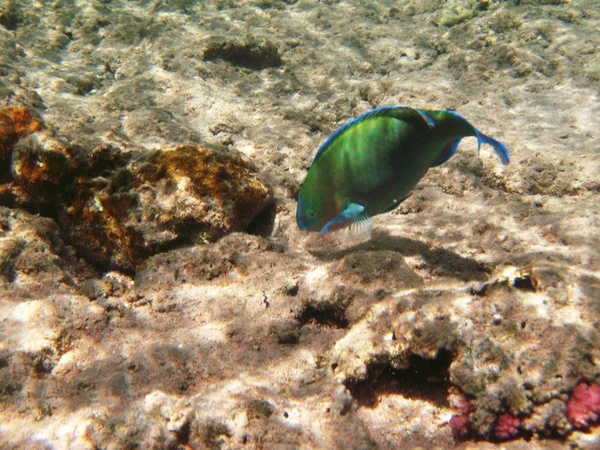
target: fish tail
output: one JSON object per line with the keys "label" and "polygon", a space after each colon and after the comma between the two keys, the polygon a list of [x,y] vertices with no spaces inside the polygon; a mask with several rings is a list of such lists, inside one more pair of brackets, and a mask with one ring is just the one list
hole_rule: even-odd
{"label": "fish tail", "polygon": [[499,157],[501,161],[504,165],[508,164],[510,160],[509,154],[507,148],[502,143],[475,130],[478,141],[478,152],[482,144],[487,144],[493,147],[496,153]]}

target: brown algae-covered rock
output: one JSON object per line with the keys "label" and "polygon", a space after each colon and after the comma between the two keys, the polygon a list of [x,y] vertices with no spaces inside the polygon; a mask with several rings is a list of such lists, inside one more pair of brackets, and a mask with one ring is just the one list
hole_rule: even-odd
{"label": "brown algae-covered rock", "polygon": [[132,270],[147,257],[174,244],[184,242],[211,242],[231,232],[243,230],[255,215],[259,213],[271,198],[270,190],[258,179],[255,169],[238,157],[219,152],[191,146],[182,146],[170,151],[159,151],[134,161],[116,172],[107,184],[98,189],[92,185],[82,188],[78,199],[61,214],[61,221],[71,239],[90,262],[102,265]]}

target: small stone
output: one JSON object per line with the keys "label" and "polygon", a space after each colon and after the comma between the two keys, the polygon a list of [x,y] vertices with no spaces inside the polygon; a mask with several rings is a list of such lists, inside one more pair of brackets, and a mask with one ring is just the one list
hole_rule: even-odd
{"label": "small stone", "polygon": [[12,157],[11,172],[14,179],[34,200],[39,202],[58,203],[65,193],[67,188],[72,182],[74,171],[73,156],[68,144],[54,137],[48,132],[38,132],[20,140],[14,148]]}
{"label": "small stone", "polygon": [[41,120],[34,118],[31,113],[26,109],[9,107],[0,109],[0,170],[2,170],[1,166],[9,161],[15,144],[21,139],[34,132],[42,130],[45,128]]}
{"label": "small stone", "polygon": [[466,8],[460,7],[454,10],[445,8],[438,11],[433,17],[433,22],[439,26],[452,27],[473,18],[474,14],[473,10]]}

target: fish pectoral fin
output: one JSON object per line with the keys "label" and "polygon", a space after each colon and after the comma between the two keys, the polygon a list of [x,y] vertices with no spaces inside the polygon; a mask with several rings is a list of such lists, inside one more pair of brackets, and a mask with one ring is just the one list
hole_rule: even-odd
{"label": "fish pectoral fin", "polygon": [[323,234],[346,228],[365,220],[370,220],[367,214],[364,213],[365,207],[355,203],[350,203],[345,210],[326,224],[322,229],[320,233]]}
{"label": "fish pectoral fin", "polygon": [[368,214],[362,213],[358,221],[354,222],[350,225],[348,229],[350,234],[352,238],[359,238],[370,237],[372,230],[372,222]]}

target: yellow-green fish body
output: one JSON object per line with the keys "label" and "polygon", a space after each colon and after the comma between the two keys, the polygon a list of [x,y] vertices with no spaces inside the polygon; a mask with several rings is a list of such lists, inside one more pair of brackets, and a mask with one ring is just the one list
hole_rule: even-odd
{"label": "yellow-green fish body", "polygon": [[492,145],[504,164],[509,162],[508,151],[503,144],[478,132],[470,123],[453,111],[423,111],[405,107],[396,106],[377,109],[352,120],[340,128],[323,144],[315,158],[299,193],[297,216],[298,226],[304,230],[324,233],[355,225],[370,227],[370,217],[392,210],[408,197],[413,189],[429,168],[444,163],[454,154],[461,138],[475,135],[480,143]]}

